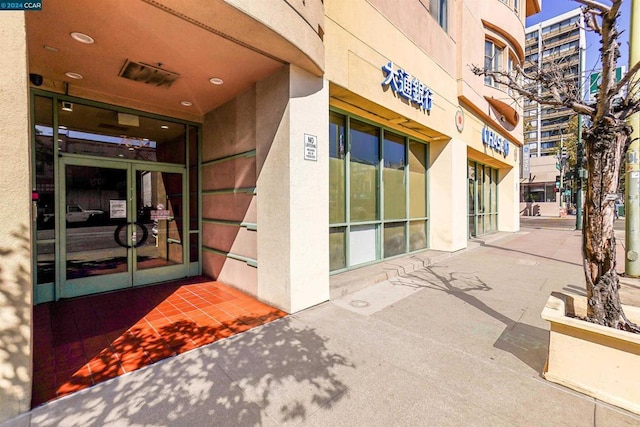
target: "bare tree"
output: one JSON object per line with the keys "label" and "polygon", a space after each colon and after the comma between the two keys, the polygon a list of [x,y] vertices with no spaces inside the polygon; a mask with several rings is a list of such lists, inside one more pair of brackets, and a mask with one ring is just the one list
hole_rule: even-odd
{"label": "bare tree", "polygon": [[580,86],[575,80],[566,78],[568,74],[563,64],[555,64],[550,67],[527,67],[526,72],[522,65],[516,65],[513,71],[499,71],[472,66],[472,71],[477,75],[491,76],[498,84],[502,84],[521,96],[544,105],[560,108],[566,107],[589,118],[589,124],[583,129],[582,136],[586,151],[588,180],[583,219],[583,237],[582,252],[588,302],[587,320],[602,325],[640,333],[640,328],[628,320],[621,307],[619,293],[620,282],[616,270],[616,246],[613,225],[615,217],[614,212],[623,157],[631,142],[632,128],[625,123],[628,117],[640,111],[639,82],[635,75],[640,69],[640,63],[631,66],[627,74],[617,83],[615,77],[616,62],[620,56],[619,33],[616,24],[623,0],[609,0],[605,3],[593,0],[573,0],[583,5],[582,10],[587,31],[595,31],[600,37],[601,47],[602,77],[594,103],[585,101]]}

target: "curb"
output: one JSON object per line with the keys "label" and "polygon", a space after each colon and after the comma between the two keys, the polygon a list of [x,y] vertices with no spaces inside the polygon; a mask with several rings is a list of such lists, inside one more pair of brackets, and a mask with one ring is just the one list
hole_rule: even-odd
{"label": "curb", "polygon": [[478,238],[468,239],[466,248],[451,252],[437,251],[428,249],[421,252],[390,259],[385,261],[357,268],[330,276],[330,300],[351,294],[378,283],[400,276],[408,274],[416,270],[428,267],[493,242],[511,237],[517,236],[519,232],[508,233],[504,232],[498,232]]}

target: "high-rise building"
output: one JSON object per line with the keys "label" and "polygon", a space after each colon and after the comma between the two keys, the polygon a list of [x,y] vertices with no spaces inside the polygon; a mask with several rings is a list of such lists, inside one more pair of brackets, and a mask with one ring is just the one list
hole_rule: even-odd
{"label": "high-rise building", "polygon": [[[558,204],[564,206],[571,203],[571,196],[565,185],[559,187],[559,183],[565,181],[560,165],[561,161],[558,157],[563,140],[568,137],[568,127],[571,120],[577,114],[568,108],[544,106],[534,101],[525,100],[523,109],[524,157],[530,156],[529,171],[524,171],[520,188],[521,212],[525,215],[558,215]],[[584,65],[585,33],[583,20],[580,8],[576,9],[526,28],[525,33],[525,74],[529,74],[538,68],[548,71],[555,71],[569,84],[574,86],[576,91],[585,91],[584,85],[581,81]],[[540,96],[546,95],[542,88],[538,86],[537,90]],[[526,205],[534,203],[535,208],[528,209]]]}
{"label": "high-rise building", "polygon": [[[566,80],[571,80],[578,91],[580,86],[580,70],[584,70],[584,57],[579,53],[585,46],[585,34],[581,10],[578,8],[558,16],[526,28],[525,53],[525,72],[529,71],[535,67],[546,69],[553,67],[561,69]],[[555,148],[559,145],[568,122],[575,114],[571,109],[544,106],[532,101],[526,101],[524,107],[524,141],[529,147],[532,157],[555,155]]]}

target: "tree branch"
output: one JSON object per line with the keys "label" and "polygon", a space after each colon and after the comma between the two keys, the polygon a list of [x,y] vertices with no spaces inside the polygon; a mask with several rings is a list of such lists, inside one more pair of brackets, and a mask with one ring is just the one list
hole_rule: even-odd
{"label": "tree branch", "polygon": [[586,6],[590,9],[594,9],[602,13],[607,13],[610,9],[611,7],[598,2],[593,0],[573,0],[575,1],[582,4]]}
{"label": "tree branch", "polygon": [[634,65],[634,66],[630,68],[623,78],[618,82],[614,89],[614,93],[618,93],[623,89],[625,85],[633,79],[634,80],[635,75],[639,70],[640,72],[640,62],[639,62]]}

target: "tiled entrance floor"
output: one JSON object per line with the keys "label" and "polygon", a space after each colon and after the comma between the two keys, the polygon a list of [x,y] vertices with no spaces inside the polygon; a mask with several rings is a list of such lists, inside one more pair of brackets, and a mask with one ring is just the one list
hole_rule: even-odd
{"label": "tiled entrance floor", "polygon": [[224,284],[200,277],[164,284],[38,305],[34,307],[34,374],[32,407],[53,399],[82,389],[167,358],[283,317],[286,313],[262,303]]}

